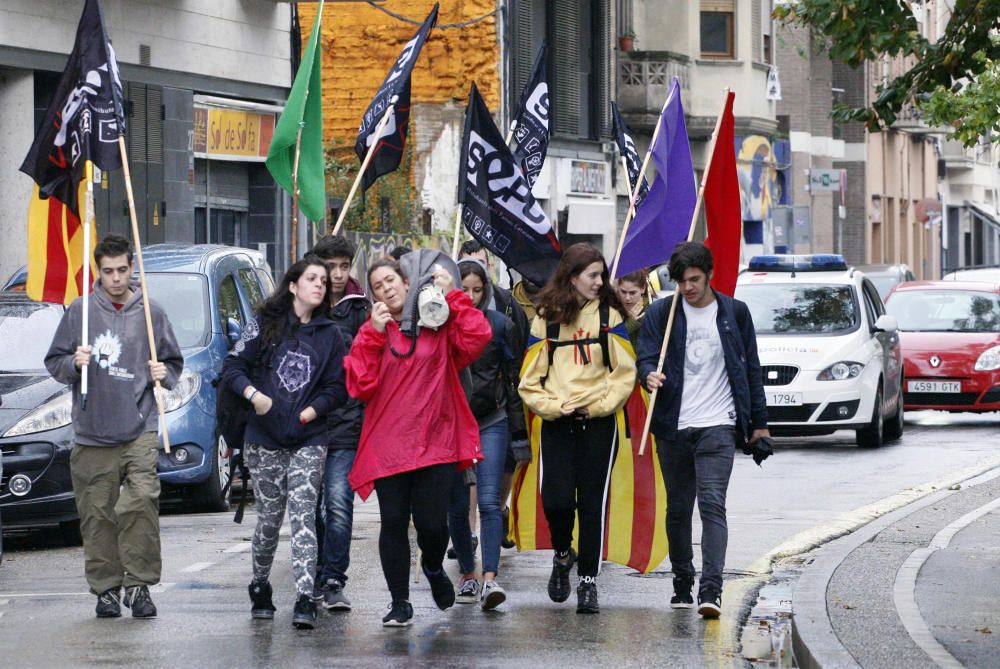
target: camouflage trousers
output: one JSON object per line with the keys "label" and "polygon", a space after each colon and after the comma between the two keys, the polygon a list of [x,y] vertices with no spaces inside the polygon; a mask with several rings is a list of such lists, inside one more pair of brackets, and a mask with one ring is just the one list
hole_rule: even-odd
{"label": "camouflage trousers", "polygon": [[254,489],[257,523],[252,542],[253,580],[268,581],[279,538],[279,533],[287,504],[291,530],[292,568],[298,594],[313,595],[318,547],[315,528],[317,497],[322,482],[327,450],[325,445],[305,446],[294,449],[267,449],[259,445],[247,445],[245,455]]}

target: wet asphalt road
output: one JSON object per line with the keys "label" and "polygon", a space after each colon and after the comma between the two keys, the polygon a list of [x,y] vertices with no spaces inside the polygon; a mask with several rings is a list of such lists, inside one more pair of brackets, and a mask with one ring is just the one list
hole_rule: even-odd
{"label": "wet asphalt road", "polygon": [[730,536],[723,620],[705,623],[691,611],[670,611],[669,563],[650,575],[637,576],[620,567],[606,564],[599,583],[602,611],[599,616],[575,615],[574,599],[557,606],[544,593],[552,554],[504,551],[501,579],[510,597],[501,611],[486,614],[473,605],[458,605],[444,613],[435,608],[424,580],[411,586],[416,615],[412,628],[385,630],[379,621],[389,600],[377,558],[377,503],[358,504],[348,592],[356,607],[349,614],[323,614],[315,632],[293,631],[290,622],[293,593],[287,541],[281,542],[272,577],[278,614],[274,622],[250,621],[246,587],[250,574],[249,539],[254,517],[251,511],[242,526],[231,523],[231,514],[165,514],[162,518],[164,581],[153,593],[161,615],[155,620],[96,620],[82,573],[82,549],[63,547],[47,532],[7,538],[5,559],[0,568],[0,667],[104,666],[185,667],[276,666],[524,666],[746,666],[739,649],[739,626],[765,577],[760,558],[777,545],[859,507],[998,456],[1000,417],[914,413],[909,418],[903,440],[872,452],[856,448],[850,433],[810,439],[780,439],[777,455],[758,469],[749,457],[738,455],[729,495]]}

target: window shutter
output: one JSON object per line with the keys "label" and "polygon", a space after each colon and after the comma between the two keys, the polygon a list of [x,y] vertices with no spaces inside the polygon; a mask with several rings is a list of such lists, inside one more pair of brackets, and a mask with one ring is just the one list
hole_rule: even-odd
{"label": "window shutter", "polygon": [[163,163],[163,117],[162,88],[147,87],[146,92],[146,121],[147,125],[146,132],[146,157],[148,163]]}
{"label": "window shutter", "polygon": [[611,0],[600,0],[596,20],[598,29],[599,41],[597,48],[598,89],[597,93],[598,109],[598,138],[610,138],[612,132],[610,102],[613,92],[614,52],[611,45],[615,42],[612,30]]}
{"label": "window shutter", "polygon": [[[700,10],[704,12],[735,12],[735,4],[734,0],[700,0]],[[757,4],[760,0],[754,0]]]}
{"label": "window shutter", "polygon": [[146,147],[147,141],[146,135],[147,131],[147,90],[145,85],[139,84],[129,84],[129,96],[133,113],[131,118],[127,120],[127,127],[129,135],[129,158],[132,163],[147,161]]}
{"label": "window shutter", "polygon": [[758,62],[763,62],[763,50],[762,21],[761,17],[762,11],[762,5],[761,0],[753,0],[752,5],[752,15],[751,19],[752,31],[752,60]]}
{"label": "window shutter", "polygon": [[578,8],[576,0],[551,0],[552,32],[551,40],[553,65],[551,82],[553,115],[551,122],[554,134],[577,137],[580,133],[581,74],[579,68],[579,53],[580,33]]}
{"label": "window shutter", "polygon": [[530,77],[531,69],[535,55],[534,45],[535,41],[534,0],[516,0],[514,7],[515,30],[513,50],[513,70],[514,80],[511,92],[512,96],[512,106],[517,105],[520,94]]}

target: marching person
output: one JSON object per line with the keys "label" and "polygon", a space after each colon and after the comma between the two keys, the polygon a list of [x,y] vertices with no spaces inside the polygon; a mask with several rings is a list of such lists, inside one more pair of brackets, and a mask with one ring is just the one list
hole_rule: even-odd
{"label": "marching person", "polygon": [[[319,550],[316,581],[325,609],[349,612],[352,604],[344,591],[347,581],[353,525],[354,493],[348,482],[348,476],[352,467],[361,432],[363,419],[363,407],[356,399],[348,397],[345,403],[327,414],[329,440],[320,503],[323,521],[316,524]],[[329,272],[328,287],[333,305],[330,317],[340,330],[346,349],[348,349],[361,326],[368,320],[371,305],[360,284],[350,273],[356,250],[353,244],[342,235],[328,236],[319,240],[312,251],[325,262]]]}
{"label": "marching person", "polygon": [[635,361],[625,332],[623,308],[608,280],[608,270],[602,254],[591,245],[578,242],[565,251],[552,278],[538,295],[538,314],[532,323],[532,341],[547,340],[547,347],[535,348],[535,355],[527,355],[521,375],[520,393],[525,405],[542,420],[540,439],[541,465],[543,472],[541,496],[555,554],[547,591],[553,602],[564,602],[570,595],[569,573],[577,557],[571,547],[574,524],[579,513],[578,613],[599,613],[596,581],[600,567],[603,537],[603,511],[616,434],[615,413],[627,400],[635,385]]}
{"label": "marching person", "polygon": [[[148,589],[159,582],[161,573],[161,551],[159,527],[158,412],[154,397],[154,380],[171,389],[183,370],[183,358],[169,321],[161,307],[149,299],[158,363],[152,362],[143,304],[145,297],[133,277],[133,258],[130,243],[123,237],[108,234],[93,250],[99,276],[94,284],[89,319],[88,346],[80,346],[83,298],[77,298],[64,313],[45,359],[45,366],[56,380],[72,386],[75,442],[70,458],[72,483],[83,539],[86,578],[91,592],[97,596],[96,613],[98,618],[120,617],[123,602],[136,618],[152,618],[158,614]],[[85,406],[81,400],[81,377],[85,365],[89,387]]]}
{"label": "marching person", "polygon": [[467,486],[457,484],[454,489],[452,511],[449,518],[449,526],[463,575],[458,594],[458,601],[475,602],[478,597],[482,610],[492,610],[505,601],[507,592],[496,582],[502,540],[505,536],[502,509],[504,502],[504,477],[512,438],[518,452],[523,452],[527,444],[522,403],[516,389],[522,355],[517,349],[518,335],[514,321],[488,306],[493,303],[493,286],[481,261],[470,258],[459,262],[463,290],[486,317],[492,330],[492,339],[478,359],[470,365],[472,387],[469,396],[469,405],[478,423],[483,459],[476,467],[477,502],[480,511],[483,584],[481,594],[474,573],[475,565],[469,540],[468,511],[470,504]]}
{"label": "marching person", "polygon": [[644,269],[640,269],[621,277],[618,281],[616,287],[617,293],[626,311],[626,328],[633,346],[637,345],[639,331],[649,302],[648,295],[648,272]]}
{"label": "marching person", "polygon": [[[656,441],[667,490],[667,530],[674,591],[670,605],[675,608],[691,608],[694,577],[692,538],[693,505],[697,498],[702,524],[702,573],[698,591],[698,612],[709,619],[720,616],[723,573],[728,536],[725,501],[736,447],[770,437],[767,427],[767,412],[753,323],[746,304],[714,291],[709,284],[713,268],[712,252],[701,242],[680,243],[669,261],[670,278],[678,285],[674,296],[655,302],[650,306],[640,332],[638,359],[639,376],[649,392],[660,389],[653,411],[651,429]],[[672,299],[684,297],[675,315],[663,369],[656,369]]]}
{"label": "marching person", "polygon": [[223,362],[222,382],[253,404],[245,432],[245,458],[251,474],[258,519],[252,541],[253,579],[249,586],[253,619],[273,619],[275,610],[269,577],[287,504],[291,526],[292,569],[297,593],[292,622],[297,629],[313,629],[316,621],[314,594],[315,568],[318,550],[315,529],[317,498],[328,450],[326,414],[344,404],[346,397],[343,376],[344,345],[338,328],[327,316],[331,307],[327,267],[319,257],[310,255],[291,266],[270,298],[262,304],[255,319],[248,322],[244,335]]}
{"label": "marching person", "polygon": [[465,469],[481,458],[478,426],[465,397],[458,372],[478,358],[492,337],[489,323],[464,292],[455,288],[459,280],[454,261],[438,251],[424,249],[405,254],[401,265],[386,257],[371,264],[367,277],[374,303],[370,321],[361,327],[344,364],[349,393],[366,403],[365,419],[357,455],[349,479],[354,490],[365,500],[374,488],[378,496],[381,521],[379,556],[392,601],[383,626],[408,626],[414,613],[409,600],[410,549],[407,529],[412,516],[422,557],[423,571],[431,587],[435,604],[444,611],[455,603],[455,590],[442,565],[449,539],[447,517],[455,471]]}

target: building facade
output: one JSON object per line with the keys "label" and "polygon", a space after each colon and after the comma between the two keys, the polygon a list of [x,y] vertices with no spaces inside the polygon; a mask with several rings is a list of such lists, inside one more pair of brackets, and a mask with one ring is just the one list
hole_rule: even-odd
{"label": "building facade", "polygon": [[[269,0],[230,2],[191,0],[179,4],[126,0],[103,0],[106,28],[117,55],[126,97],[126,141],[142,242],[218,242],[260,248],[279,270],[284,264],[288,203],[263,166],[275,120],[290,89],[290,5]],[[76,27],[85,2],[38,3],[31,0],[6,0],[0,7],[0,137],[4,150],[0,156],[0,231],[0,276],[7,277],[27,260],[27,207],[32,180],[18,170],[52,96],[74,42]],[[95,192],[99,235],[112,232],[131,235],[122,171],[102,175]]]}

